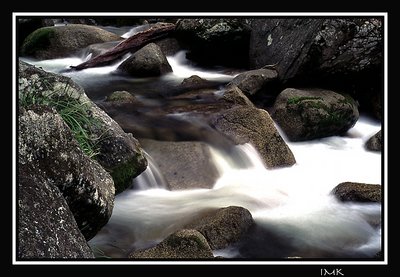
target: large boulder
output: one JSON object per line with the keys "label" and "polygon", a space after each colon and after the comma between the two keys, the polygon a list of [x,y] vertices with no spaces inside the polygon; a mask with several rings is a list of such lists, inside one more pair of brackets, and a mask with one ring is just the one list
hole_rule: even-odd
{"label": "large boulder", "polygon": [[210,259],[214,258],[212,251],[207,241],[201,233],[195,230],[183,229],[172,234],[165,239],[160,243],[154,247],[142,250],[138,250],[133,252],[129,255],[129,258],[134,259],[167,259],[171,260],[176,259]]}
{"label": "large boulder", "polygon": [[176,24],[176,35],[179,41],[181,41],[183,46],[189,48],[188,58],[192,59],[199,63],[213,65],[219,64],[233,66],[247,66],[248,60],[247,54],[248,50],[250,31],[244,19],[231,18],[217,19],[201,18],[203,19],[188,18],[178,20]]}
{"label": "large boulder", "polygon": [[382,141],[381,130],[367,140],[365,144],[365,146],[368,150],[375,151],[381,151],[382,147]]}
{"label": "large boulder", "polygon": [[237,144],[251,143],[257,150],[260,154],[266,166],[270,168],[286,166],[290,166],[296,163],[296,161],[290,149],[278,132],[273,121],[267,111],[249,106],[237,106],[213,115],[210,120],[212,126],[216,129],[229,137]]}
{"label": "large boulder", "polygon": [[259,18],[251,20],[251,30],[249,56],[250,68],[260,68],[266,65],[276,65],[277,70],[281,79],[286,80],[295,76],[303,62],[307,53],[304,49],[309,49],[316,34],[320,30],[324,20],[322,19],[298,18],[287,18],[283,19],[275,18],[266,18],[264,19]]}
{"label": "large boulder", "polygon": [[96,162],[83,153],[68,127],[57,113],[45,107],[38,106],[30,110],[21,109],[19,116],[19,149],[18,156],[20,164],[31,166],[33,170],[43,175],[47,183],[57,187],[62,193],[80,229],[87,240],[91,238],[108,222],[113,210],[115,193],[113,181],[110,175]]}
{"label": "large boulder", "polygon": [[382,202],[381,195],[381,186],[377,184],[369,184],[350,182],[341,183],[334,188],[331,193],[337,198],[341,201],[345,202],[349,201],[360,202]]}
{"label": "large boulder", "polygon": [[167,56],[169,56],[174,55],[180,51],[181,51],[181,47],[179,42],[176,38],[172,37],[165,37],[167,38],[163,38],[156,41],[154,43],[159,46],[162,52]]}
{"label": "large boulder", "polygon": [[142,139],[141,144],[154,160],[168,183],[171,190],[176,190],[200,188],[212,188],[219,176],[216,168],[213,163],[210,151],[207,145],[203,142],[189,141],[159,141],[146,139]]}
{"label": "large boulder", "polygon": [[150,43],[145,46],[139,50],[134,53],[118,67],[118,70],[131,76],[140,77],[146,77],[159,76],[173,71],[169,63],[159,46],[154,43]]}
{"label": "large boulder", "polygon": [[253,70],[242,73],[235,77],[229,84],[237,86],[245,95],[250,96],[254,95],[258,93],[262,93],[267,84],[274,81],[278,79],[278,75],[276,70],[268,69],[256,69],[258,70]]}
{"label": "large boulder", "polygon": [[131,185],[132,178],[137,176],[146,169],[147,163],[139,143],[132,135],[123,131],[119,125],[89,99],[82,88],[69,78],[64,76],[47,72],[26,63],[19,61],[19,87],[21,96],[27,93],[35,93],[39,95],[47,95],[47,97],[70,99],[78,100],[82,103],[87,106],[90,114],[98,123],[94,126],[88,126],[93,137],[100,138],[96,141],[98,148],[98,152],[95,159],[110,173],[114,181],[116,193],[121,192]]}
{"label": "large boulder", "polygon": [[254,223],[251,213],[245,208],[234,206],[228,206],[230,207],[223,208],[206,213],[195,219],[184,227],[188,229],[194,229],[200,232],[207,240],[212,250],[213,249],[220,249],[228,247],[230,245],[239,241]]}
{"label": "large boulder", "polygon": [[79,50],[91,44],[118,40],[122,39],[115,34],[104,30],[98,27],[79,24],[69,24],[71,25],[45,27],[38,29],[33,32],[25,39],[21,49],[21,56],[31,56],[38,59],[51,59],[65,57],[69,56],[75,53]]}
{"label": "large boulder", "polygon": [[274,19],[251,19],[250,60],[251,67],[258,68],[275,63],[281,79],[287,80],[303,72],[309,74],[315,71],[323,71],[332,73],[345,72],[357,72],[382,63],[383,43],[381,31],[382,23],[380,19],[373,18],[325,19],[298,18]]}
{"label": "large boulder", "polygon": [[72,214],[66,201],[60,191],[45,174],[45,173],[37,170],[35,163],[25,164],[19,163],[18,170],[18,203],[17,236],[18,240],[17,245],[17,259],[83,259],[94,258],[93,254],[80,230]]}
{"label": "large boulder", "polygon": [[366,18],[359,17],[355,18],[259,18],[251,20],[250,57],[250,68],[260,68],[266,65],[274,65],[279,73],[279,78],[284,82],[288,82],[288,86],[323,86],[330,89],[344,91],[350,94],[360,102],[362,108],[375,114],[378,118],[382,118],[383,80],[383,23],[381,18]]}
{"label": "large boulder", "polygon": [[342,134],[354,126],[359,117],[358,109],[355,101],[350,96],[337,93],[329,90],[317,89],[311,89],[303,90],[291,88],[287,88],[279,94],[273,107],[272,116],[276,122],[283,130],[290,141],[302,141]]}

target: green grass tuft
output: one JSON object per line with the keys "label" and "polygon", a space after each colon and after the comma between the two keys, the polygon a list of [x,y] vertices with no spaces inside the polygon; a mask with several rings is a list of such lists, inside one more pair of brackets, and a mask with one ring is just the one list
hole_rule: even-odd
{"label": "green grass tuft", "polygon": [[99,127],[100,122],[92,114],[90,104],[89,102],[83,102],[79,99],[75,98],[68,94],[69,88],[68,84],[64,87],[64,91],[61,94],[51,90],[51,87],[47,81],[38,77],[37,75],[32,75],[30,79],[22,78],[19,79],[19,105],[22,107],[28,107],[32,105],[43,105],[55,108],[64,121],[69,127],[83,152],[91,158],[95,158],[100,152],[99,142],[103,139],[102,136],[98,136],[92,131]]}

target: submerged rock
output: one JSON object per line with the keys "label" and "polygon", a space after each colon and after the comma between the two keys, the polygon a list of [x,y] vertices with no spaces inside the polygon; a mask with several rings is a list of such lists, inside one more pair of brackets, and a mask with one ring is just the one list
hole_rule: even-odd
{"label": "submerged rock", "polygon": [[66,57],[76,53],[79,50],[91,44],[118,40],[122,39],[113,33],[104,30],[98,27],[79,24],[69,24],[71,25],[45,27],[38,29],[33,32],[25,39],[21,49],[21,56],[31,56],[38,59],[50,59]]}
{"label": "submerged rock", "polygon": [[106,98],[107,103],[108,102],[127,103],[132,103],[136,101],[136,97],[127,91],[115,91],[110,95]]}
{"label": "submerged rock", "polygon": [[245,208],[234,206],[230,206],[228,207],[209,212],[193,220],[193,222],[184,227],[188,229],[194,229],[202,233],[207,240],[212,250],[225,248],[234,243],[239,241],[254,223],[251,213]]}
{"label": "submerged rock", "polygon": [[195,230],[185,229],[176,232],[172,234],[160,243],[154,247],[148,249],[135,251],[130,254],[128,258],[135,259],[206,259],[210,259],[214,258],[212,251],[207,241],[201,233]]}
{"label": "submerged rock", "polygon": [[315,89],[299,90],[301,89],[288,88],[281,92],[277,98],[273,107],[272,117],[281,128],[291,141],[302,141],[336,135],[341,135],[354,126],[359,117],[358,109],[355,101],[349,96],[345,96],[329,90]]}
{"label": "submerged rock", "polygon": [[350,182],[344,182],[335,187],[332,191],[332,194],[336,196],[339,200],[344,201],[367,202],[381,202],[381,186],[379,185]]}
{"label": "submerged rock", "polygon": [[159,76],[173,71],[169,63],[159,46],[154,43],[150,43],[145,46],[139,50],[134,53],[118,67],[118,70],[131,76],[140,77],[146,77]]}

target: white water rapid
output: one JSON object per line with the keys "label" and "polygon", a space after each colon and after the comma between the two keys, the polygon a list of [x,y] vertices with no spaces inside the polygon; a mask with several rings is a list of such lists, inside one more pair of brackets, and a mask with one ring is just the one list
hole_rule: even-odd
{"label": "white water rapid", "polygon": [[[261,228],[278,235],[287,249],[282,254],[309,258],[328,257],[371,257],[380,250],[380,229],[372,227],[371,222],[379,222],[381,213],[380,204],[341,203],[328,193],[341,182],[349,181],[381,184],[381,154],[364,151],[364,141],[380,129],[380,125],[362,117],[346,137],[335,137],[307,142],[289,143],[298,163],[291,167],[269,170],[265,168],[255,149],[249,144],[237,146],[237,150],[242,153],[244,159],[251,161],[246,167],[239,168],[215,149],[212,150],[213,159],[221,175],[213,189],[202,189],[179,191],[169,191],[165,189],[128,190],[116,197],[114,212],[109,222],[97,236],[90,241],[91,245],[101,249],[112,256],[123,257],[125,251],[147,247],[160,241],[172,232],[180,228],[191,220],[193,216],[207,209],[224,207],[233,205],[245,207],[251,212],[256,222]],[[255,257],[259,259],[267,258],[280,249],[265,249],[276,247],[272,242],[271,246],[260,236],[260,244],[254,244],[261,249],[254,249],[257,254],[240,254],[238,249],[215,252],[227,257]]]}

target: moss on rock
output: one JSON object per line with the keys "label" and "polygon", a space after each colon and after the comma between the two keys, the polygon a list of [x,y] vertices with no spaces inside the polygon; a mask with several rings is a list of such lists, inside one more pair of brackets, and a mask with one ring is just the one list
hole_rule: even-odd
{"label": "moss on rock", "polygon": [[355,124],[358,119],[359,114],[356,102],[350,96],[337,93],[332,91],[320,89],[306,89],[302,90],[292,88],[288,88],[281,92],[274,104],[272,115],[277,124],[279,125],[291,141],[301,141],[343,134]]}
{"label": "moss on rock", "polygon": [[44,50],[48,48],[50,46],[52,38],[54,38],[55,34],[54,28],[50,27],[45,27],[36,30],[29,35],[25,40],[23,46],[22,44],[21,53],[24,56],[29,56],[34,55],[35,52],[40,50]]}
{"label": "moss on rock", "polygon": [[116,193],[117,194],[123,191],[130,186],[131,183],[133,178],[137,176],[143,171],[142,168],[141,164],[137,163],[137,160],[141,157],[137,157],[140,155],[138,155],[135,157],[130,159],[124,163],[121,163],[114,167],[115,168],[110,169],[110,174],[114,180],[114,184]]}
{"label": "moss on rock", "polygon": [[134,96],[130,93],[127,91],[116,91],[111,94],[111,95],[107,97],[106,101],[111,102],[133,102],[136,100]]}

